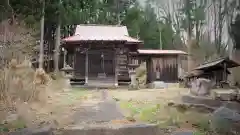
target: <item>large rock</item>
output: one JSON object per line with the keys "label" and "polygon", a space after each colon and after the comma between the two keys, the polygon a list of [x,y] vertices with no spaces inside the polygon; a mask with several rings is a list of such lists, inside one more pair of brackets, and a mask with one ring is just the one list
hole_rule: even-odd
{"label": "large rock", "polygon": [[227,134],[230,133],[235,132],[239,132],[240,126],[240,114],[233,110],[229,109],[225,107],[221,107],[214,111],[213,115],[212,113],[211,122],[211,126],[215,131]]}
{"label": "large rock", "polygon": [[233,90],[232,89],[228,90],[214,90],[212,93],[212,97],[215,99],[219,99],[225,101],[233,101],[237,100],[238,96],[238,92],[239,93],[237,90]]}
{"label": "large rock", "polygon": [[210,94],[210,91],[212,87],[212,84],[211,80],[203,78],[198,78],[200,79],[197,79],[193,81],[192,80],[191,86],[190,93],[194,95],[201,96],[202,96]]}

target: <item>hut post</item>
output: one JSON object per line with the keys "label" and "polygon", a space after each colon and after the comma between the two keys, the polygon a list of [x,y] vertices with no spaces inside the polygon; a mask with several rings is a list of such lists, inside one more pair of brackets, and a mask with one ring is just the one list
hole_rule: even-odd
{"label": "hut post", "polygon": [[86,50],[85,64],[85,84],[88,84],[88,50]]}
{"label": "hut post", "polygon": [[224,62],[224,70],[223,77],[223,81],[226,81],[227,79],[227,75],[226,62]]}
{"label": "hut post", "polygon": [[118,57],[117,53],[118,55],[118,51],[119,50],[115,49],[114,59],[115,63],[114,61],[115,65],[115,84],[114,84],[116,88],[118,85],[118,76],[119,72],[118,68],[119,68],[118,61]]}
{"label": "hut post", "polygon": [[63,49],[64,53],[64,61],[63,65],[64,63],[63,67],[66,67],[66,63],[67,51],[66,49]]}

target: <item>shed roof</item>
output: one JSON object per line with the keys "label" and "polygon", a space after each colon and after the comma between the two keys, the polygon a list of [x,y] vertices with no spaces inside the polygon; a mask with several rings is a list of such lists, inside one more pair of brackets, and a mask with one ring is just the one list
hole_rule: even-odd
{"label": "shed roof", "polygon": [[210,70],[222,68],[221,69],[223,68],[223,63],[226,63],[226,68],[231,68],[235,67],[240,66],[237,62],[234,61],[229,59],[230,58],[219,58],[221,59],[217,59],[213,61],[205,63],[194,69],[197,70]]}
{"label": "shed roof", "polygon": [[144,50],[145,49],[140,49],[138,50],[139,54],[148,55],[168,55],[172,54],[179,55],[181,54],[186,55],[187,53],[183,51],[179,50],[152,50],[148,49]]}
{"label": "shed roof", "polygon": [[63,39],[65,42],[69,42],[84,41],[124,41],[134,43],[140,43],[143,41],[140,41],[137,39],[130,37],[128,33],[127,28],[126,26],[110,25],[77,25],[74,35]]}

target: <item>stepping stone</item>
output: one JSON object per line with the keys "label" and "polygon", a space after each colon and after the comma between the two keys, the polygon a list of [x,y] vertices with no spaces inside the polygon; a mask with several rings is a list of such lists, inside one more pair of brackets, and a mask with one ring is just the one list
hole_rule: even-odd
{"label": "stepping stone", "polygon": [[175,132],[171,135],[194,135],[194,132],[192,131],[178,131],[176,132]]}

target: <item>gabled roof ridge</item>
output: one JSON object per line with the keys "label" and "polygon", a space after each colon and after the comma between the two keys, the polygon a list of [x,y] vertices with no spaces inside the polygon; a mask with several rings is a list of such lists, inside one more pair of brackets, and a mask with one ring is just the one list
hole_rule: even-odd
{"label": "gabled roof ridge", "polygon": [[76,26],[97,26],[102,27],[100,26],[105,27],[126,27],[128,26],[122,25],[115,25],[105,24],[107,25],[103,24],[79,24]]}

